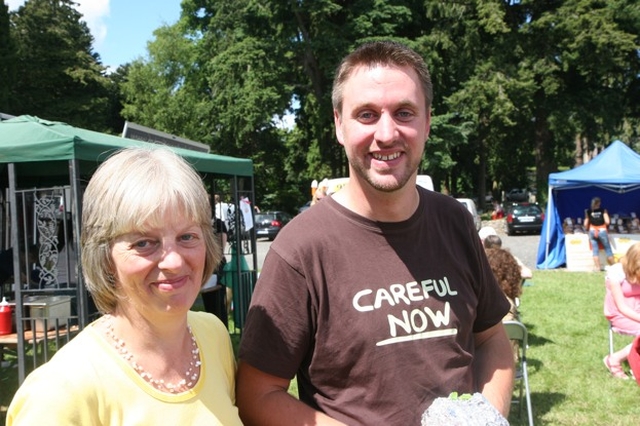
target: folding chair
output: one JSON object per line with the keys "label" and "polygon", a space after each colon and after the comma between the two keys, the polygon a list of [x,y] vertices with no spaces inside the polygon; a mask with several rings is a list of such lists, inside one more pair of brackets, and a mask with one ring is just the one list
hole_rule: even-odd
{"label": "folding chair", "polygon": [[618,329],[612,326],[611,322],[609,322],[609,355],[612,355],[614,352],[614,333],[621,335],[630,335],[627,333],[625,333]]}
{"label": "folding chair", "polygon": [[526,354],[528,343],[528,333],[525,325],[518,321],[504,321],[503,323],[508,336],[510,340],[517,342],[518,352],[518,358],[516,368],[516,381],[519,387],[519,396],[517,401],[512,401],[512,404],[519,404],[519,416],[522,417],[523,397],[526,401],[529,426],[534,426],[532,411],[531,398],[528,378],[527,361]]}

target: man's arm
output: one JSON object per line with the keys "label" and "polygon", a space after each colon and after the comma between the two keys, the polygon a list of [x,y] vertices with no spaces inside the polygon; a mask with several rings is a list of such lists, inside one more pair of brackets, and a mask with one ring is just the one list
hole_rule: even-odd
{"label": "man's arm", "polygon": [[513,350],[502,323],[500,323],[482,332],[474,334],[476,351],[474,363],[474,375],[479,391],[507,418],[510,408],[514,377],[514,361]]}
{"label": "man's arm", "polygon": [[240,416],[245,425],[273,425],[277,426],[296,425],[345,425],[321,413],[301,402],[288,393],[289,380],[283,379],[263,372],[240,360],[237,374],[236,387],[236,400]]}

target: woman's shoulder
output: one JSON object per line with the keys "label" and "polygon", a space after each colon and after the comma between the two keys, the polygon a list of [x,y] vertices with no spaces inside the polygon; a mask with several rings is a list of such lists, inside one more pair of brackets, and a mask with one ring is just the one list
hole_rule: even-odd
{"label": "woman's shoulder", "polygon": [[220,319],[213,314],[207,312],[199,311],[189,311],[188,316],[188,321],[192,328],[196,333],[201,330],[207,333],[228,333],[228,331]]}
{"label": "woman's shoulder", "polygon": [[59,394],[73,395],[77,392],[84,392],[96,382],[100,369],[100,346],[96,340],[98,337],[89,326],[63,346],[58,351],[48,362],[40,366],[28,375],[17,395],[26,393],[32,400],[37,394],[50,399]]}

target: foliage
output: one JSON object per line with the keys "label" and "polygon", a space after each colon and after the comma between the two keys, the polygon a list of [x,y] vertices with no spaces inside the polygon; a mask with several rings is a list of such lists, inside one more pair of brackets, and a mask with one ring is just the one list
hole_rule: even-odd
{"label": "foliage", "polygon": [[0,81],[4,82],[0,87],[0,112],[7,112],[11,110],[11,102],[10,87],[14,80],[16,75],[15,60],[15,46],[10,33],[10,23],[8,7],[3,1],[0,5]]}
{"label": "foliage", "polygon": [[[29,113],[95,129],[119,132],[125,119],[210,145],[215,153],[251,158],[255,164],[257,204],[291,211],[308,199],[311,180],[348,175],[348,165],[342,148],[335,140],[330,96],[333,74],[342,56],[366,40],[393,39],[408,44],[423,56],[430,67],[435,89],[431,135],[419,173],[432,175],[437,187],[452,193],[479,197],[530,184],[526,170],[535,170],[536,190],[544,199],[549,172],[581,164],[583,157],[619,138],[633,146],[640,142],[640,55],[640,6],[634,0],[592,0],[516,1],[476,0],[463,2],[374,0],[332,1],[183,0],[181,19],[173,25],[158,28],[148,46],[148,54],[106,76],[97,55],[91,52],[91,36],[69,0],[29,0],[11,17],[10,38],[16,44],[17,66],[24,70],[11,87],[11,114]],[[278,127],[278,119],[288,115],[296,118],[294,127]],[[12,55],[11,44],[0,45],[0,59]],[[0,37],[7,23],[0,8]]]}
{"label": "foliage", "polygon": [[15,12],[11,14],[12,30],[11,34],[17,48],[16,67],[21,71],[11,86],[12,103],[10,113],[14,115],[28,114],[51,120],[62,121],[81,127],[99,130],[106,130],[104,119],[108,110],[107,81],[104,75],[104,68],[100,63],[98,55],[92,52],[93,39],[86,25],[70,0],[29,0]]}

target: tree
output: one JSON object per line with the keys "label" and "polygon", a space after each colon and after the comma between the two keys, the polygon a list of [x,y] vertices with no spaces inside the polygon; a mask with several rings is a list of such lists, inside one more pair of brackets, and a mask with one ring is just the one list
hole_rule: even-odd
{"label": "tree", "polygon": [[16,65],[21,71],[11,88],[12,97],[15,102],[12,107],[12,113],[36,115],[46,119],[63,121],[73,125],[98,130],[106,130],[105,120],[109,106],[107,90],[108,81],[104,74],[106,69],[101,65],[98,54],[92,53],[93,39],[86,24],[81,20],[82,15],[74,9],[72,0],[29,0],[12,15],[13,35],[17,48],[17,56]]}
{"label": "tree", "polygon": [[3,1],[0,5],[0,81],[4,82],[0,87],[0,112],[10,113],[11,109],[11,99],[10,86],[12,85],[16,75],[15,61],[16,59],[15,45],[10,32],[10,23],[8,7]]}
{"label": "tree", "polygon": [[[483,197],[486,193],[515,186],[530,186],[528,171],[535,169],[538,194],[546,194],[547,175],[561,165],[572,165],[577,141],[588,148],[621,132],[637,134],[639,82],[638,35],[640,12],[632,0],[599,1],[595,0],[474,0],[465,2],[372,0],[331,1],[183,0],[181,23],[150,43],[150,59],[133,65],[128,79],[126,114],[144,124],[210,144],[215,152],[252,157],[261,189],[273,199],[284,199],[297,189],[306,198],[310,180],[347,175],[347,166],[343,151],[335,140],[330,93],[334,70],[343,56],[362,42],[381,38],[398,40],[411,46],[424,57],[431,70],[435,88],[432,131],[420,172],[433,175],[436,186]],[[282,130],[275,127],[274,118],[293,112],[297,121],[294,129]]]}

